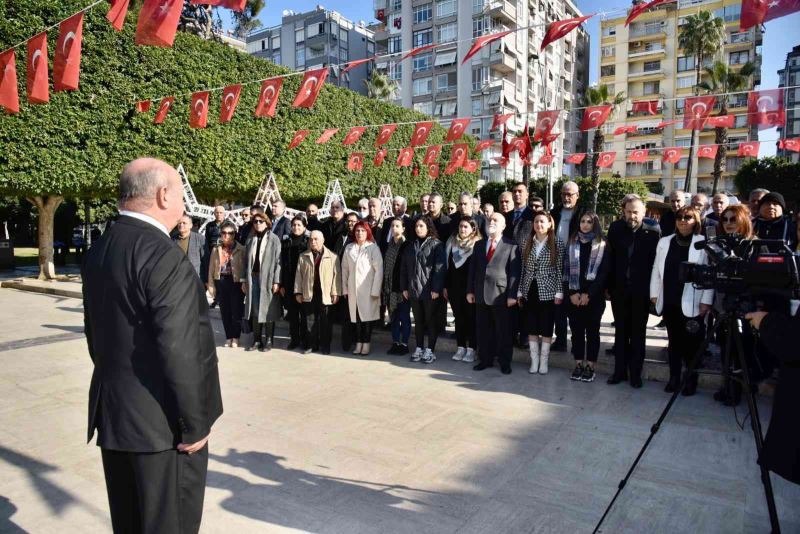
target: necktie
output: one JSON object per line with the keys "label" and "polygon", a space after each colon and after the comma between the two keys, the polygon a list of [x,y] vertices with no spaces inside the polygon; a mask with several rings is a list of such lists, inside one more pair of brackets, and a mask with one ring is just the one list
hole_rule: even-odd
{"label": "necktie", "polygon": [[487,262],[490,262],[494,254],[496,246],[496,243],[497,242],[493,241],[490,243],[490,247],[486,257],[487,258]]}

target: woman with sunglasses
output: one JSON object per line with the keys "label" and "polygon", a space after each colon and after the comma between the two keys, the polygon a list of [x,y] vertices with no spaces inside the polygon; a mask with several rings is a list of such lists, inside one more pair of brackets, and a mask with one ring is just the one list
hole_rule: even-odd
{"label": "woman with sunglasses", "polygon": [[263,352],[270,350],[273,342],[275,322],[283,316],[279,292],[281,276],[281,242],[277,235],[271,233],[271,221],[261,207],[251,209],[251,219],[253,223],[253,229],[248,240],[244,292],[246,296],[245,305],[245,319],[251,320],[254,337],[253,344],[246,350],[250,351],[258,349]]}
{"label": "woman with sunglasses", "polygon": [[[683,262],[707,264],[707,257],[705,251],[696,249],[694,244],[705,239],[700,233],[702,229],[700,214],[695,208],[688,206],[679,209],[675,214],[676,229],[675,234],[660,239],[657,246],[655,261],[651,275],[650,288],[651,302],[655,305],[656,313],[663,316],[669,339],[668,354],[670,378],[664,390],[669,393],[676,391],[680,383],[682,364],[699,366],[700,362],[696,360],[705,332],[703,316],[709,311],[714,301],[714,290],[697,290],[692,283],[681,283],[678,273]],[[687,378],[681,393],[685,396],[690,396],[695,394],[699,377],[695,371]]]}
{"label": "woman with sunglasses", "polygon": [[209,267],[208,280],[208,291],[215,299],[219,305],[226,339],[225,347],[238,347],[243,309],[243,298],[242,285],[244,277],[245,248],[235,240],[237,229],[234,223],[226,220],[221,224],[220,231],[221,243],[212,250]]}

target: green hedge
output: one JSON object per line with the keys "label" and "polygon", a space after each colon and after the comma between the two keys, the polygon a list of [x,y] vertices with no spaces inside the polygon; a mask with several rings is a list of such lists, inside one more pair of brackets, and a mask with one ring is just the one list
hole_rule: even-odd
{"label": "green hedge", "polygon": [[[621,200],[626,194],[634,193],[646,198],[649,192],[645,183],[639,180],[617,178],[601,179],[599,188],[597,209],[598,215],[615,215],[619,213]],[[584,205],[589,201],[589,193],[592,185],[591,178],[578,178],[574,180],[578,185],[580,193],[579,204]],[[547,181],[542,179],[533,181],[530,185],[531,193],[546,199]],[[555,203],[558,204],[561,186],[569,178],[562,178],[553,183],[553,195]]]}

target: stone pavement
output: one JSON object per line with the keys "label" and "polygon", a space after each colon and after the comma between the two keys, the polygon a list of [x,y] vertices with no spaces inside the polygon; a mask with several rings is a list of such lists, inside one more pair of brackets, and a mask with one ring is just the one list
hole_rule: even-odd
{"label": "stone pavement", "polygon": [[[546,376],[530,376],[523,364],[514,363],[512,376],[503,376],[495,369],[480,373],[444,357],[429,367],[377,353],[370,357],[306,355],[276,349],[267,354],[219,349],[225,413],[213,430],[203,532],[415,532],[523,532],[566,533],[591,532],[668,399],[657,382],[648,382],[643,389],[605,385],[603,375],[593,384],[571,383],[566,369],[556,369]],[[83,337],[80,300],[0,288],[0,396],[7,401],[0,405],[0,532],[110,532],[102,468],[96,446],[84,444],[87,390],[91,367]],[[751,434],[736,427],[733,411],[717,405],[706,390],[694,397],[679,399],[607,521],[603,532],[694,533],[759,533],[769,531]],[[784,532],[800,532],[800,490],[773,476]],[[762,416],[768,421],[770,400],[761,401]]]}

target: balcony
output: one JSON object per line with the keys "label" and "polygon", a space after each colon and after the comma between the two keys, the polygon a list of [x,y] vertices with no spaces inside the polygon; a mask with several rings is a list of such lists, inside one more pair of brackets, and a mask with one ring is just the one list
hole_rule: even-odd
{"label": "balcony", "polygon": [[666,54],[664,45],[654,43],[650,43],[646,45],[634,48],[629,48],[628,57],[631,59],[645,58],[650,56],[655,57],[664,57]]}
{"label": "balcony", "polygon": [[630,40],[634,38],[639,39],[650,40],[656,38],[662,38],[666,37],[666,24],[650,24],[634,27],[631,28],[629,35]]}
{"label": "balcony", "polygon": [[516,58],[506,50],[501,49],[491,54],[489,62],[492,69],[505,74],[514,72],[516,68]]}
{"label": "balcony", "polygon": [[628,79],[634,79],[638,81],[651,77],[655,78],[659,78],[664,76],[664,68],[655,69],[636,71],[628,71]]}
{"label": "balcony", "polygon": [[489,0],[484,7],[484,13],[490,15],[494,18],[513,24],[516,24],[516,9],[513,3],[507,0]]}

